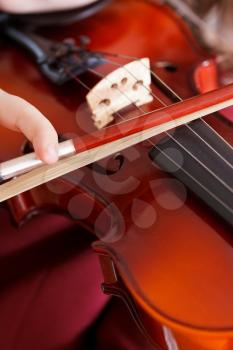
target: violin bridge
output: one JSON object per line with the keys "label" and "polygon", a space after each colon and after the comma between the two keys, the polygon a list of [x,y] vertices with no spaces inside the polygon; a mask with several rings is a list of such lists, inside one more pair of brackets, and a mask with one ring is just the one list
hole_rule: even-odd
{"label": "violin bridge", "polygon": [[133,105],[140,106],[148,103],[153,100],[151,93],[151,85],[150,62],[148,58],[144,58],[129,63],[115,70],[105,77],[96,85],[93,88],[86,96],[87,102],[91,110],[95,126],[100,130],[114,120],[114,114],[126,107]]}

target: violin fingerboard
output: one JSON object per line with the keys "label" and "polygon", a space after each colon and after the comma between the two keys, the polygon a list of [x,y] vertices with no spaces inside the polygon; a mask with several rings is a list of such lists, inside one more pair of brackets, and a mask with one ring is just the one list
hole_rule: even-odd
{"label": "violin fingerboard", "polygon": [[202,120],[198,120],[187,125],[180,127],[173,133],[168,133],[166,137],[159,142],[150,152],[150,156],[154,163],[158,165],[163,170],[170,173],[178,179],[189,189],[205,202],[211,208],[216,212],[227,222],[233,226],[233,148],[205,122]]}

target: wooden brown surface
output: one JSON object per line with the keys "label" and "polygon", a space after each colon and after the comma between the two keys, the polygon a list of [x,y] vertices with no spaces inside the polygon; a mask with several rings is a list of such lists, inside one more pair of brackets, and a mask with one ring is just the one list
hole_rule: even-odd
{"label": "wooden brown surface", "polygon": [[[101,241],[94,246],[98,253],[111,255],[121,280],[120,286],[137,306],[133,312],[138,312],[152,339],[164,349],[168,349],[163,333],[162,325],[171,328],[179,350],[226,350],[231,349],[233,333],[233,260],[232,239],[229,227],[196,198],[185,190],[181,184],[154,166],[148,156],[152,144],[144,143],[122,152],[123,165],[118,169],[119,161],[113,157],[98,163],[106,172],[99,172],[96,164],[93,169],[87,168],[81,169],[70,176],[67,183],[56,181],[38,188],[25,195],[14,198],[9,204],[16,220],[21,222],[41,210],[59,210],[78,219],[78,224],[83,225],[93,231]],[[75,37],[77,41],[80,34],[88,35],[91,39],[91,49],[101,51],[139,57],[149,57],[154,70],[183,98],[191,97],[195,93],[192,87],[192,73],[196,66],[208,57],[198,46],[185,24],[167,8],[150,4],[146,1],[124,0],[117,0],[93,17],[71,26],[41,31],[45,35],[58,39],[69,37]],[[23,97],[38,107],[53,123],[61,135],[82,136],[95,130],[85,100],[86,91],[75,81],[63,87],[54,87],[42,76],[27,54],[8,43],[1,42],[0,82],[3,89]],[[20,155],[24,140],[23,136],[0,128],[1,143],[0,158],[4,160]],[[233,145],[232,128],[221,119],[212,116],[207,120]],[[128,118],[141,114],[136,109],[125,112],[124,117]],[[102,73],[106,73],[115,68],[109,64],[97,69]],[[158,62],[171,62],[174,69],[163,68]],[[170,99],[155,87],[154,92],[159,94],[170,105]],[[93,77],[89,74],[82,78],[88,84],[93,85]],[[145,112],[162,106],[157,102],[146,107]]]}

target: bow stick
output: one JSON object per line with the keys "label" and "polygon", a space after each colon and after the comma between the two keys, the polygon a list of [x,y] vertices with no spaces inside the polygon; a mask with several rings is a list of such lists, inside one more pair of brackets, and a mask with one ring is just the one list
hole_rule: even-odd
{"label": "bow stick", "polygon": [[24,174],[0,185],[0,202],[68,173],[137,144],[152,137],[220,110],[233,105],[233,84],[231,84],[213,91],[200,95],[194,97],[142,115],[135,119],[129,119],[119,124],[115,124],[108,128],[100,130],[88,135],[61,143],[59,147],[60,158],[65,157],[53,165],[45,165],[37,159],[35,153],[13,159],[0,164],[0,180],[3,181],[23,173]]}

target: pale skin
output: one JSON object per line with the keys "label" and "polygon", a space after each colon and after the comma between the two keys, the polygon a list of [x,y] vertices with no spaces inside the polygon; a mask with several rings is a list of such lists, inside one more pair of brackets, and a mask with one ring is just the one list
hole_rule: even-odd
{"label": "pale skin", "polygon": [[[0,89],[0,123],[5,127],[15,131],[23,133],[33,144],[36,153],[39,159],[49,164],[55,163],[58,159],[58,139],[56,130],[44,115],[35,107],[28,102],[18,96],[14,96]],[[89,4],[97,0],[22,0],[24,1],[16,0],[0,0],[0,9],[4,11],[16,13],[27,13],[41,11],[39,12],[47,11],[69,9],[75,8]]]}
{"label": "pale skin", "polygon": [[98,0],[22,0],[0,0],[0,6],[3,11],[15,13],[21,13],[40,12],[53,11],[69,9],[80,7],[90,4]]}

